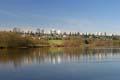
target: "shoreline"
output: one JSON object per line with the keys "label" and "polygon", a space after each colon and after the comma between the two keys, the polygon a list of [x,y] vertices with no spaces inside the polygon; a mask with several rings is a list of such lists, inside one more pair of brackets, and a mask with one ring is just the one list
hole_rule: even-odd
{"label": "shoreline", "polygon": [[24,49],[37,48],[97,48],[95,49],[102,48],[120,48],[120,46],[93,46],[85,45],[87,46],[83,45],[85,46],[31,46],[25,47],[27,46],[21,47],[0,47],[0,49]]}
{"label": "shoreline", "polygon": [[115,47],[120,47],[120,39],[114,38],[110,37],[112,38],[104,37],[105,36],[100,37],[102,36],[98,37],[90,36],[85,37],[87,36],[82,36],[78,35],[74,36],[75,35],[71,36],[67,35],[67,37],[66,38],[62,38],[58,39],[58,38],[49,39],[55,36],[51,36],[50,38],[50,34],[43,38],[43,36],[33,35],[32,34],[30,35],[23,36],[22,34],[13,32],[0,32],[0,49],[7,48],[24,48],[22,49],[30,48],[34,48],[49,47],[112,47],[110,46]]}

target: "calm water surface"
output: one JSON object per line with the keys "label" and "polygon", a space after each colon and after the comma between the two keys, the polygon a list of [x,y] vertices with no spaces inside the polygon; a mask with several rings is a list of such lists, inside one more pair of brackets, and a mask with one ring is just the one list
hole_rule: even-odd
{"label": "calm water surface", "polygon": [[0,80],[120,80],[120,48],[41,48],[37,49],[4,49],[0,50]]}

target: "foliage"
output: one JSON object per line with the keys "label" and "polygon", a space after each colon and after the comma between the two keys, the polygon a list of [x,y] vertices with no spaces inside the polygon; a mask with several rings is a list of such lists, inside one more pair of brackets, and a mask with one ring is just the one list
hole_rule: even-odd
{"label": "foliage", "polygon": [[13,48],[11,47],[32,47],[38,45],[38,44],[43,45],[48,45],[48,42],[44,40],[40,40],[36,39],[31,36],[28,36],[24,37],[20,34],[13,32],[0,32],[0,47],[7,47],[5,48],[9,47]]}

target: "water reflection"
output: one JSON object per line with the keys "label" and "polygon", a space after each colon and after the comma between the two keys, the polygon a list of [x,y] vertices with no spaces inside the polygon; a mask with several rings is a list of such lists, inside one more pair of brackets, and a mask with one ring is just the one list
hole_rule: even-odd
{"label": "water reflection", "polygon": [[20,67],[25,64],[54,64],[71,63],[94,63],[98,62],[97,63],[116,61],[120,61],[120,48],[39,48],[35,49],[4,49],[0,50],[0,64],[11,64],[15,67]]}

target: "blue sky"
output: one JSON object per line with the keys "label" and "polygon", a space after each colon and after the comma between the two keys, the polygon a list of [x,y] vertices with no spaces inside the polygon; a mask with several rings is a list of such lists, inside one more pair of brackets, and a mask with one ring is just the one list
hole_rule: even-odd
{"label": "blue sky", "polygon": [[120,33],[119,31],[120,29],[120,0],[0,0],[0,29],[5,28],[16,26],[21,26],[19,27],[25,28],[22,26],[31,26],[31,28],[36,28],[40,26],[40,27],[45,28],[52,28],[59,29],[67,31],[71,31],[88,32],[106,32],[111,33],[109,32],[116,33]]}

